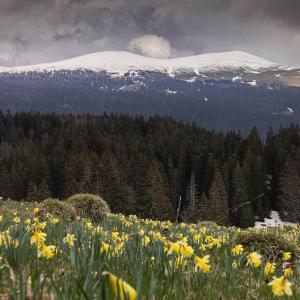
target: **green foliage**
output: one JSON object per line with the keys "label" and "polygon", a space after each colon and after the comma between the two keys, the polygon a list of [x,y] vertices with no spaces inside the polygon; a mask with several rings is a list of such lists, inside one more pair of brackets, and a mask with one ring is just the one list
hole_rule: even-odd
{"label": "green foliage", "polygon": [[49,213],[54,217],[56,217],[63,220],[74,220],[76,216],[76,211],[74,207],[70,204],[66,202],[61,201],[57,199],[51,198],[49,198],[44,200],[38,205],[39,209],[40,209],[38,214],[41,218],[42,216],[44,219],[48,212]]}
{"label": "green foliage", "polygon": [[110,209],[108,205],[100,196],[89,194],[75,194],[67,199],[66,202],[67,203],[71,205],[75,208],[77,214],[82,217],[90,219],[93,222],[98,223],[105,219],[110,212]]}
{"label": "green foliage", "polygon": [[[76,193],[88,193],[101,195],[114,213],[136,214],[142,217],[173,220],[181,197],[180,216],[189,208],[194,221],[226,219],[226,206],[232,211],[230,215],[230,224],[242,227],[253,226],[255,215],[262,219],[268,215],[271,209],[280,211],[281,217],[285,220],[299,221],[300,201],[300,189],[298,185],[300,170],[300,152],[300,131],[298,127],[284,128],[274,135],[270,130],[265,145],[254,128],[248,137],[232,132],[224,134],[203,129],[193,124],[185,124],[171,118],[155,117],[150,118],[109,115],[97,116],[60,116],[53,114],[42,114],[28,113],[4,114],[0,112],[1,135],[7,137],[2,150],[0,170],[0,196],[16,200],[38,201],[50,197],[65,199]],[[200,194],[208,197],[207,201],[200,201],[200,207],[192,207],[198,205]],[[251,200],[265,191],[265,195],[252,202]],[[249,205],[237,208],[242,204],[250,201]],[[269,178],[267,189],[265,178]]]}
{"label": "green foliage", "polygon": [[263,229],[260,231],[252,231],[242,232],[238,234],[235,240],[235,244],[241,244],[249,251],[258,251],[272,261],[278,261],[282,262],[282,258],[283,252],[291,252],[292,256],[292,261],[299,261],[300,257],[300,248],[298,243],[294,240],[290,240],[284,237],[282,232],[277,232],[276,229]]}

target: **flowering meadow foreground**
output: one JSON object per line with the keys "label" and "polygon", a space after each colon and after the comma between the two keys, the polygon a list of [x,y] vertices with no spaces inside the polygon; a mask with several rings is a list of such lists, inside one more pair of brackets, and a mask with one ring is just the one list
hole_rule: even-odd
{"label": "flowering meadow foreground", "polygon": [[[140,219],[135,216],[110,215],[99,224],[92,224],[88,219],[78,218],[73,221],[62,220],[47,213],[45,218],[39,217],[39,208],[31,207],[27,216],[17,211],[0,216],[0,299],[7,299],[186,299],[273,299],[277,297],[292,299],[300,299],[300,277],[299,254],[300,228],[295,226],[272,229],[250,229],[243,231],[236,228],[230,228],[190,224],[152,221]],[[272,242],[276,237],[287,243]],[[268,242],[267,235],[272,237]],[[255,242],[250,240],[256,237]]]}

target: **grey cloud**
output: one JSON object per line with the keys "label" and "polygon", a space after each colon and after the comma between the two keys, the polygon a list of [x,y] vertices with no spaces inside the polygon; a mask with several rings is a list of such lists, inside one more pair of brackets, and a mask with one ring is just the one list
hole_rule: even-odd
{"label": "grey cloud", "polygon": [[237,49],[251,52],[283,63],[300,64],[300,55],[298,50],[300,46],[300,0],[154,0],[0,0],[0,65],[9,65],[46,62],[70,57],[96,51],[113,50],[126,50],[129,43],[132,39],[145,35],[157,35],[169,41],[172,47],[174,54],[179,56],[214,51],[221,51]]}

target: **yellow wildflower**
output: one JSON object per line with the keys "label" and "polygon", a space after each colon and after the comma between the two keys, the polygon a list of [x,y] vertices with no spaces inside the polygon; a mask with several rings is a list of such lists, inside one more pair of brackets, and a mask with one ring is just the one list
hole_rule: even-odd
{"label": "yellow wildflower", "polygon": [[116,277],[116,276],[109,272],[103,272],[102,275],[106,277],[107,277],[109,283],[112,288],[115,297],[116,297],[121,300],[126,300],[124,299],[132,300],[136,300],[137,298],[137,293],[135,289],[130,285],[126,282],[120,278]]}
{"label": "yellow wildflower", "polygon": [[207,247],[205,244],[201,244],[200,247],[201,251],[205,251]]}
{"label": "yellow wildflower", "polygon": [[69,234],[69,232],[63,240],[64,242],[65,243],[71,247],[74,246],[74,242],[76,241],[75,235],[73,234]]}
{"label": "yellow wildflower", "polygon": [[3,220],[3,216],[1,214],[0,216],[0,222],[4,221]]}
{"label": "yellow wildflower", "polygon": [[234,260],[232,263],[232,268],[235,269],[237,268],[237,262]]}
{"label": "yellow wildflower", "polygon": [[256,252],[254,252],[250,253],[247,257],[247,264],[251,264],[250,265],[255,267],[256,268],[260,266],[261,264],[261,255]]}
{"label": "yellow wildflower", "polygon": [[30,243],[31,245],[33,244],[37,244],[37,247],[40,248],[42,246],[46,239],[47,234],[42,232],[36,231],[35,231],[32,236],[31,239]]}
{"label": "yellow wildflower", "polygon": [[284,276],[283,276],[279,278],[275,277],[273,277],[273,281],[272,281],[267,285],[270,285],[272,287],[272,291],[275,296],[284,296],[285,294],[289,296],[290,296],[294,293],[292,293],[291,285],[292,285],[288,280],[284,279]]}
{"label": "yellow wildflower", "polygon": [[284,270],[284,277],[286,277],[287,278],[292,276],[293,274],[292,268],[290,267],[286,268]]}
{"label": "yellow wildflower", "polygon": [[204,272],[202,273],[206,273],[210,271],[211,265],[209,263],[209,257],[211,256],[207,255],[202,258],[198,256],[195,256],[195,259],[196,269],[199,268]]}
{"label": "yellow wildflower", "polygon": [[102,242],[101,245],[101,250],[100,248],[101,253],[108,253],[109,252],[109,248],[110,248],[109,244],[108,244],[104,242]]}
{"label": "yellow wildflower", "polygon": [[36,206],[33,210],[33,213],[36,214],[41,210],[37,207]]}
{"label": "yellow wildflower", "polygon": [[47,224],[47,222],[42,222],[38,224],[38,227],[42,230],[44,230],[46,228]]}
{"label": "yellow wildflower", "polygon": [[143,236],[142,244],[143,246],[147,246],[150,242],[150,238],[147,236]]}
{"label": "yellow wildflower", "polygon": [[56,247],[53,245],[46,246],[45,244],[42,244],[42,246],[39,251],[38,253],[38,257],[43,257],[47,259],[50,259],[55,255]]}
{"label": "yellow wildflower", "polygon": [[90,222],[86,222],[85,225],[87,229],[93,229],[93,224]]}
{"label": "yellow wildflower", "polygon": [[284,252],[283,255],[283,257],[285,261],[289,261],[291,258],[291,252]]}
{"label": "yellow wildflower", "polygon": [[59,218],[54,218],[54,217],[50,219],[50,223],[52,224],[56,224],[59,223]]}
{"label": "yellow wildflower", "polygon": [[232,253],[235,257],[236,256],[242,255],[242,254],[244,250],[243,246],[239,244],[240,245],[235,245],[232,249]]}
{"label": "yellow wildflower", "polygon": [[189,257],[193,255],[194,251],[192,247],[188,245],[183,245],[181,246],[180,247],[180,254],[184,256]]}
{"label": "yellow wildflower", "polygon": [[20,223],[21,220],[20,217],[16,216],[13,220],[14,223]]}
{"label": "yellow wildflower", "polygon": [[264,269],[264,275],[267,276],[274,273],[275,271],[275,263],[272,263],[268,261],[266,264],[265,268]]}

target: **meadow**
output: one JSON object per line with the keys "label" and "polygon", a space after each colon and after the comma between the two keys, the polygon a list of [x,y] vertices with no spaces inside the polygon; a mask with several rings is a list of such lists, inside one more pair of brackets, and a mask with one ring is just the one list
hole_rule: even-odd
{"label": "meadow", "polygon": [[7,202],[1,205],[0,214],[0,299],[150,299],[272,299],[277,298],[300,299],[300,275],[299,254],[300,228],[296,226],[242,230],[232,227],[221,227],[211,223],[192,224],[163,222],[130,216],[109,214],[100,222],[94,222],[79,215],[72,219],[54,216],[48,212],[41,214],[41,207],[37,204]]}

